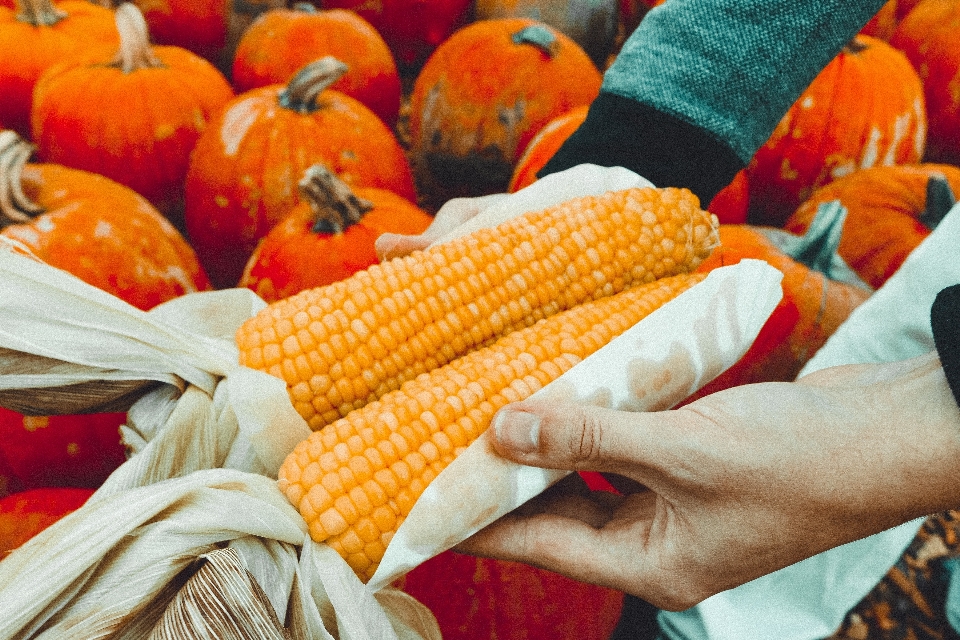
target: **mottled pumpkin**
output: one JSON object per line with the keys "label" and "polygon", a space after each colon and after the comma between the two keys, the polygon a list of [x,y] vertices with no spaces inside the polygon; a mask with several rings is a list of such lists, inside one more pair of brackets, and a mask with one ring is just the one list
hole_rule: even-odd
{"label": "mottled pumpkin", "polygon": [[818,75],[783,117],[770,137],[755,154],[747,168],[750,190],[750,222],[779,227],[813,191],[835,179],[864,168],[919,162],[924,152],[926,136],[926,112],[920,79],[905,56],[884,41],[867,36],[856,36]]}
{"label": "mottled pumpkin", "polygon": [[347,73],[328,87],[356,99],[368,107],[390,126],[396,125],[401,99],[401,84],[396,63],[385,41],[371,24],[354,12],[342,9],[318,10],[312,5],[301,2],[290,9],[276,9],[265,12],[250,26],[239,41],[232,66],[232,80],[235,88],[241,92],[273,84],[286,84],[304,66],[326,56],[333,56],[347,65]]}
{"label": "mottled pumpkin", "polygon": [[45,161],[102,174],[137,191],[178,224],[181,216],[184,181],[191,151],[208,121],[234,95],[227,80],[211,63],[193,53],[179,47],[151,46],[142,14],[134,5],[127,3],[116,10],[116,23],[121,36],[120,52],[98,54],[58,65],[47,72],[36,86],[31,122],[39,157]]}
{"label": "mottled pumpkin", "polygon": [[103,176],[50,163],[27,164],[32,149],[12,131],[3,131],[0,137],[0,234],[20,242],[42,260],[145,310],[184,294],[211,288],[192,248],[170,222],[146,200],[131,190]]}
{"label": "mottled pumpkin", "polygon": [[414,202],[416,195],[411,169],[396,137],[377,115],[357,100],[328,87],[345,73],[345,66],[330,57],[305,66],[288,85],[271,85],[243,93],[227,105],[200,138],[193,153],[186,179],[186,225],[190,238],[215,287],[235,287],[258,242],[299,202],[298,181],[308,168],[320,162],[352,187],[375,187],[389,190]]}
{"label": "mottled pumpkin", "polygon": [[522,638],[528,640],[606,640],[616,627],[623,604],[623,592],[579,582],[552,572],[519,563],[462,555],[447,551],[424,562],[399,580],[399,587],[429,608],[436,618],[443,637],[462,640],[502,638]]}
{"label": "mottled pumpkin", "polygon": [[470,20],[471,0],[380,0],[373,2],[366,0],[315,0],[315,4],[327,9],[339,8],[353,11],[371,23],[384,38],[399,64],[409,73],[415,73],[433,51],[453,33]]}
{"label": "mottled pumpkin", "polygon": [[929,136],[925,161],[955,164],[960,163],[960,92],[956,89],[960,72],[960,48],[956,45],[960,34],[960,4],[952,0],[922,0],[900,23],[890,40],[891,44],[903,52],[918,71],[923,84],[929,123]]}
{"label": "mottled pumpkin", "polygon": [[34,86],[43,72],[58,63],[69,60],[92,48],[103,47],[115,49],[119,41],[112,11],[83,0],[63,0],[55,4],[48,0],[17,0],[16,9],[0,6],[0,73],[0,121],[23,136],[30,138],[30,115]]}
{"label": "mottled pumpkin", "polygon": [[473,196],[506,191],[515,164],[530,141],[550,120],[579,106],[589,104],[600,92],[601,74],[580,46],[567,36],[542,23],[525,19],[497,19],[476,22],[456,32],[435,51],[416,78],[410,100],[410,133],[412,157],[419,177],[427,183],[436,185],[446,196]]}
{"label": "mottled pumpkin", "polygon": [[960,194],[960,168],[950,165],[926,163],[865,169],[839,179],[815,191],[785,223],[784,229],[799,235],[806,232],[821,205],[838,200],[848,211],[837,252],[861,278],[875,288],[879,288],[902,264],[906,258],[931,232],[954,204],[954,194]]}
{"label": "mottled pumpkin", "polygon": [[703,272],[737,263],[746,258],[764,260],[782,272],[783,297],[761,329],[756,339],[740,360],[688,399],[685,403],[723,389],[742,384],[772,381],[793,381],[802,368],[857,306],[870,297],[871,291],[837,258],[836,253],[845,212],[839,205],[821,208],[816,227],[802,238],[777,228],[766,228],[745,224],[720,226],[720,244],[697,270]]}
{"label": "mottled pumpkin", "polygon": [[330,284],[344,279],[379,262],[374,243],[381,233],[421,234],[434,219],[412,202],[388,190],[358,187],[352,190],[321,164],[308,168],[299,184],[302,199],[260,242],[247,264],[239,284],[253,290],[269,303],[287,297],[306,289]]}
{"label": "mottled pumpkin", "polygon": [[46,488],[26,491],[0,498],[0,560],[34,536],[65,516],[81,507],[93,493],[92,489],[72,488]]}

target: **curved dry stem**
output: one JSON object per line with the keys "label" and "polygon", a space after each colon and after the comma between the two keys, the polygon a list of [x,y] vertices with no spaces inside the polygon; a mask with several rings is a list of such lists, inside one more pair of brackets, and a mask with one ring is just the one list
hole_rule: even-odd
{"label": "curved dry stem", "polygon": [[66,12],[54,6],[50,0],[17,0],[16,5],[17,11],[16,16],[17,21],[35,26],[51,26],[68,17]]}
{"label": "curved dry stem", "polygon": [[0,228],[15,224],[29,222],[36,216],[44,212],[43,208],[28,198],[22,188],[22,170],[35,149],[12,130],[0,131]]}
{"label": "curved dry stem", "polygon": [[115,10],[115,20],[120,39],[120,47],[112,63],[115,66],[121,68],[124,73],[130,73],[139,69],[162,67],[162,62],[154,53],[151,45],[148,26],[140,9],[131,2],[124,2]]}
{"label": "curved dry stem", "polygon": [[279,96],[280,106],[302,113],[308,113],[317,109],[316,101],[319,94],[341,78],[349,69],[348,65],[332,56],[326,56],[303,67],[291,80]]}
{"label": "curved dry stem", "polygon": [[298,184],[301,195],[310,205],[314,220],[312,231],[316,233],[342,233],[344,229],[360,221],[364,214],[373,208],[373,203],[355,195],[348,185],[322,164],[315,164],[306,170],[304,176]]}

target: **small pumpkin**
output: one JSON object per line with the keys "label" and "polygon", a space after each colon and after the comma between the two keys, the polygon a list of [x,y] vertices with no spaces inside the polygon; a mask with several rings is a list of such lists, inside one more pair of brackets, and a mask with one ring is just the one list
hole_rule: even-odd
{"label": "small pumpkin", "polygon": [[956,45],[960,32],[960,4],[951,0],[922,0],[900,23],[890,40],[891,44],[901,50],[918,71],[923,85],[929,122],[929,137],[925,161],[953,164],[960,164],[960,94],[957,90],[957,77],[960,72],[960,49]]}
{"label": "small pumpkin", "polygon": [[429,226],[433,218],[413,203],[387,190],[359,187],[353,190],[323,165],[318,164],[308,168],[299,184],[302,200],[261,241],[248,262],[239,284],[253,290],[268,303],[288,297],[302,290],[334,283],[379,262],[374,245],[376,238],[383,233],[420,234]]}
{"label": "small pumpkin", "polygon": [[232,80],[236,89],[241,92],[273,84],[287,83],[303,66],[326,56],[333,56],[347,65],[348,71],[329,87],[354,98],[367,106],[391,127],[396,124],[401,98],[401,83],[396,63],[385,41],[371,24],[354,12],[341,9],[319,10],[309,3],[298,3],[290,9],[274,9],[265,12],[250,26],[239,41],[232,66]]}
{"label": "small pumpkin", "polygon": [[871,289],[861,282],[836,254],[846,212],[838,203],[819,208],[815,225],[802,237],[777,229],[746,224],[720,225],[720,245],[697,269],[702,272],[737,263],[746,258],[765,260],[783,273],[783,296],[748,350],[740,360],[688,399],[685,403],[726,388],[743,384],[772,381],[793,381],[803,367],[854,309],[871,296]]}
{"label": "small pumpkin", "polygon": [[872,37],[858,35],[823,69],[785,114],[770,137],[754,155],[747,167],[750,190],[750,223],[779,227],[815,189],[858,169],[919,162],[924,152],[926,137],[926,110],[920,78],[904,55],[885,42]]}
{"label": "small pumpkin", "polygon": [[15,9],[0,6],[0,60],[4,61],[0,66],[0,121],[23,136],[30,138],[30,114],[34,86],[41,75],[53,65],[68,60],[93,47],[115,47],[119,41],[112,11],[84,0],[62,0],[55,4],[49,0],[16,0]]}
{"label": "small pumpkin", "polygon": [[325,9],[344,9],[353,11],[372,24],[386,41],[399,65],[406,74],[414,75],[431,53],[455,31],[470,21],[471,0],[379,0],[374,3],[364,0],[315,0],[316,4]]}
{"label": "small pumpkin", "polygon": [[530,141],[550,120],[579,106],[589,104],[600,92],[601,74],[580,46],[567,36],[543,23],[531,20],[507,18],[477,21],[453,34],[429,58],[415,81],[410,100],[410,140],[413,162],[422,180],[436,185],[446,198],[454,196],[474,196],[506,191],[516,162]]}
{"label": "small pumpkin", "polygon": [[879,288],[896,272],[909,254],[926,238],[955,203],[954,194],[960,193],[960,168],[944,164],[925,163],[864,169],[839,179],[815,191],[785,223],[784,229],[796,234],[806,233],[819,207],[831,201],[839,201],[848,212],[837,252],[860,277],[874,288]]}
{"label": "small pumpkin", "polygon": [[447,551],[424,562],[400,579],[398,586],[429,608],[437,619],[442,637],[462,640],[500,638],[523,638],[527,640],[606,640],[616,627],[623,605],[623,592],[579,582],[552,572],[519,563],[468,556]]}
{"label": "small pumpkin", "polygon": [[527,18],[541,21],[557,29],[577,42],[600,69],[605,68],[615,45],[618,31],[619,5],[618,0],[513,0],[477,0],[474,4],[474,20],[482,20],[506,18]]}
{"label": "small pumpkin", "polygon": [[31,538],[70,513],[80,508],[92,496],[93,490],[80,488],[44,488],[20,492],[0,499],[0,561]]}
{"label": "small pumpkin", "polygon": [[[508,188],[508,192],[515,192],[533,183],[537,178],[537,174],[560,148],[566,140],[585,121],[589,106],[583,105],[558,116],[545,125],[528,144],[516,164]],[[707,208],[712,213],[716,214],[720,223],[724,224],[741,223],[746,221],[748,212],[749,192],[748,182],[745,170],[740,170],[729,185],[723,189],[712,199]]]}
{"label": "small pumpkin", "polygon": [[96,54],[58,65],[47,72],[36,85],[31,121],[39,157],[45,161],[102,174],[137,191],[178,224],[181,217],[184,180],[192,148],[211,117],[234,95],[224,76],[206,60],[182,48],[150,45],[148,31],[141,12],[132,3],[125,3],[116,10],[116,25],[121,41],[120,49],[114,55]]}
{"label": "small pumpkin", "polygon": [[6,486],[6,491],[0,490],[0,494],[46,487],[74,487],[97,488],[127,459],[119,427],[126,422],[126,413],[107,413],[43,416],[27,416],[12,410],[0,407],[0,476],[4,476],[0,483]]}
{"label": "small pumpkin", "polygon": [[186,180],[186,225],[191,241],[216,288],[237,286],[246,263],[260,241],[299,201],[298,180],[309,167],[321,162],[350,186],[384,188],[414,202],[417,196],[408,160],[395,135],[367,106],[328,87],[346,72],[346,65],[330,56],[305,66],[287,85],[276,84],[243,93],[228,104],[211,123],[194,148]]}
{"label": "small pumpkin", "polygon": [[0,133],[0,235],[19,241],[40,259],[145,310],[186,293],[209,289],[210,284],[192,248],[166,218],[143,198],[128,188],[99,175],[50,163],[28,163],[32,147],[8,129]]}

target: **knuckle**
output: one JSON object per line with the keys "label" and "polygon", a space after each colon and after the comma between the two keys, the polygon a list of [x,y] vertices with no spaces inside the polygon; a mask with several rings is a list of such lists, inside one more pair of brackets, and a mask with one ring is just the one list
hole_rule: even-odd
{"label": "knuckle", "polygon": [[569,445],[570,453],[575,461],[589,462],[598,459],[601,453],[603,440],[603,426],[601,421],[592,413],[581,410],[577,412],[577,429],[572,430]]}

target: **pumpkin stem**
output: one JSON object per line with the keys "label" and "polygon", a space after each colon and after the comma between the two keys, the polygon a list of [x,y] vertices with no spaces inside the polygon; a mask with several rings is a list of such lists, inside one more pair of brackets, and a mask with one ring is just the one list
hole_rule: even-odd
{"label": "pumpkin stem", "polygon": [[926,199],[925,208],[919,217],[919,221],[932,231],[935,229],[957,202],[948,181],[944,176],[938,174],[929,176],[926,187]]}
{"label": "pumpkin stem", "polygon": [[833,273],[834,263],[834,256],[837,252],[847,211],[837,199],[820,205],[814,218],[806,232],[799,240],[789,253],[793,259],[812,269],[820,272],[832,279],[837,279]]}
{"label": "pumpkin stem", "polygon": [[370,201],[357,197],[346,183],[320,163],[308,168],[298,184],[301,195],[309,204],[315,220],[311,230],[315,233],[323,233],[338,234],[359,221],[365,213],[372,209],[374,205]]}
{"label": "pumpkin stem", "polygon": [[546,55],[551,58],[557,53],[558,44],[556,34],[544,24],[536,24],[524,28],[512,35],[512,40],[514,44],[521,45],[526,44],[531,45],[537,48]]}
{"label": "pumpkin stem", "polygon": [[10,130],[2,130],[0,134],[0,228],[19,223],[29,222],[33,217],[43,213],[44,209],[29,199],[22,190],[22,170],[34,151],[34,147],[21,138],[18,134]]}
{"label": "pumpkin stem", "polygon": [[50,0],[16,0],[16,6],[17,10],[16,19],[19,22],[26,23],[36,27],[43,26],[51,26],[68,17],[67,13],[60,9],[55,7]]}
{"label": "pumpkin stem", "polygon": [[869,48],[865,42],[855,37],[845,44],[842,50],[845,53],[853,55],[859,54]]}
{"label": "pumpkin stem", "polygon": [[316,102],[318,95],[342,77],[349,69],[348,65],[332,56],[326,56],[303,67],[291,80],[279,96],[280,105],[300,113],[309,113],[318,109]]}
{"label": "pumpkin stem", "polygon": [[154,54],[150,41],[148,26],[140,9],[131,2],[123,2],[115,11],[115,20],[120,38],[120,47],[111,64],[122,69],[123,73],[130,73],[139,69],[150,68],[155,68],[163,66],[159,58]]}
{"label": "pumpkin stem", "polygon": [[308,2],[295,2],[291,8],[295,11],[307,13],[318,13],[317,7]]}

